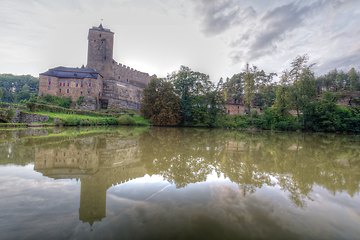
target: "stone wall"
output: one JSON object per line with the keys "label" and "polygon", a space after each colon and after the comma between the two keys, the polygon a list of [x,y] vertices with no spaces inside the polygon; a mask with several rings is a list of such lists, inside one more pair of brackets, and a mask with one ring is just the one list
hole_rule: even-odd
{"label": "stone wall", "polygon": [[97,71],[106,79],[114,79],[114,73],[112,68],[113,56],[113,43],[114,33],[107,29],[103,28],[99,26],[100,27],[94,27],[89,29],[88,40],[88,49],[87,68],[95,69]]}
{"label": "stone wall", "polygon": [[118,64],[114,59],[113,63],[113,67],[115,80],[117,80],[135,86],[142,88],[143,88],[147,87],[151,79],[156,77],[158,76],[154,75],[151,76],[147,73],[141,72],[137,70],[121,64]]}
{"label": "stone wall", "polygon": [[[71,97],[72,101],[76,101],[80,96],[92,96],[97,97],[103,90],[103,81],[102,77],[98,74],[98,79],[94,79],[86,78],[82,79],[70,78],[62,78],[52,77],[44,75],[40,75],[39,80],[39,95],[46,95],[48,94],[53,96],[62,97]],[[89,86],[89,81],[91,81],[91,86]],[[49,86],[49,78],[51,82]],[[60,82],[62,83],[60,87]]]}
{"label": "stone wall", "polygon": [[[143,96],[143,89],[117,80],[104,80],[104,89],[103,96],[115,100],[124,100],[129,102],[133,102],[136,104],[141,104],[141,100]],[[109,105],[110,107],[110,102]]]}
{"label": "stone wall", "polygon": [[128,109],[139,110],[140,108],[140,103],[137,103],[125,100],[118,99],[114,99],[110,98],[109,97],[108,108],[124,109]]}
{"label": "stone wall", "polygon": [[99,109],[99,105],[96,97],[85,96],[83,99],[83,101],[79,106],[76,102],[76,106],[75,109],[91,111],[94,111]]}
{"label": "stone wall", "polygon": [[49,116],[47,115],[40,115],[36,114],[26,113],[21,112],[20,114],[20,118],[19,123],[44,123],[48,121],[49,120]]}

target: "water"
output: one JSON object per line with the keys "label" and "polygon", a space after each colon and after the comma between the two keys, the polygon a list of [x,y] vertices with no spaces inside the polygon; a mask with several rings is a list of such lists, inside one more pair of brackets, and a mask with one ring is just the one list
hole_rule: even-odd
{"label": "water", "polygon": [[359,196],[360,168],[360,138],[346,135],[262,132],[227,130],[164,128],[103,127],[99,128],[62,128],[11,130],[0,130],[0,239],[360,239],[360,200]]}

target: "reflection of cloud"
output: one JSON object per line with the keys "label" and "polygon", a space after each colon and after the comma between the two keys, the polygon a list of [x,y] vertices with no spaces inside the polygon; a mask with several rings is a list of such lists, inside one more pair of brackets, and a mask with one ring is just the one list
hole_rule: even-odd
{"label": "reflection of cloud", "polygon": [[[149,201],[139,201],[128,207],[120,219],[105,219],[111,229],[121,228],[116,236],[128,237],[134,239],[148,239],[150,235],[155,239],[237,239],[241,238],[280,239],[294,239],[303,238],[320,239],[325,235],[336,236],[337,230],[332,227],[336,225],[352,236],[358,232],[357,228],[346,223],[346,221],[340,222],[335,219],[346,219],[349,214],[337,210],[318,215],[325,210],[318,204],[314,207],[312,202],[309,203],[311,211],[304,211],[298,208],[294,208],[292,204],[282,192],[273,188],[265,187],[253,194],[245,197],[235,184],[228,183],[224,184],[202,183],[200,184],[193,184],[183,189],[169,188]],[[330,193],[325,192],[321,194],[333,198]],[[101,235],[105,232],[95,230],[95,234]],[[326,208],[333,209],[331,202]],[[321,228],[321,236],[317,230]]]}

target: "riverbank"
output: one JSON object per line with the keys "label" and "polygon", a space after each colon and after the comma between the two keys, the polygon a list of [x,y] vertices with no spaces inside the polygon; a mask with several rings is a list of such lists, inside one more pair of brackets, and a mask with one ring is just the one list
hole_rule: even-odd
{"label": "riverbank", "polygon": [[134,113],[128,113],[116,111],[106,113],[82,110],[76,110],[59,107],[57,107],[41,104],[31,103],[27,102],[25,107],[14,106],[10,105],[3,109],[0,115],[5,115],[1,120],[5,123],[0,123],[0,127],[12,128],[21,127],[31,127],[54,126],[77,126],[116,125],[151,126],[150,120],[146,120],[139,116],[134,116]]}

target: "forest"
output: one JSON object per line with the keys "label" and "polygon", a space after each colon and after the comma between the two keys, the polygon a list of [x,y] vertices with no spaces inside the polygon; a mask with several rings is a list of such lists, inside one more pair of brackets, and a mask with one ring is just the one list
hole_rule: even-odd
{"label": "forest", "polygon": [[29,100],[32,94],[38,94],[39,88],[39,79],[34,77],[30,75],[22,75],[4,74],[0,74],[0,96],[1,102],[14,103],[19,103],[24,100]]}
{"label": "forest", "polygon": [[[352,68],[346,73],[335,69],[324,75],[316,77],[313,68],[315,64],[309,62],[309,58],[306,54],[296,57],[291,63],[290,70],[286,70],[279,76],[275,73],[266,73],[258,68],[247,63],[242,71],[225,80],[221,78],[216,84],[211,81],[209,75],[191,70],[188,66],[181,66],[179,70],[170,74],[165,78],[152,79],[148,87],[144,89],[144,96],[140,110],[144,119],[150,119],[153,125],[165,125],[199,127],[257,128],[258,129],[281,130],[302,130],[336,132],[360,132],[360,87],[359,72]],[[245,114],[229,115],[225,113],[225,105],[228,100],[241,100],[247,110]],[[337,104],[341,99],[345,99],[346,105]],[[261,109],[260,113],[255,110],[256,106]],[[277,82],[273,79],[277,77]]]}

